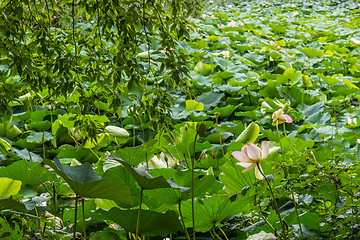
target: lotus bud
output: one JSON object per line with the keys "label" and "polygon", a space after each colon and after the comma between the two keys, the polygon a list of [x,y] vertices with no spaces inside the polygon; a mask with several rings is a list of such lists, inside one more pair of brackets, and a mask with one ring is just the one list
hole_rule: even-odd
{"label": "lotus bud", "polygon": [[196,128],[196,132],[199,134],[201,134],[205,132],[208,128],[208,126],[203,122],[199,122],[198,124],[197,122]]}
{"label": "lotus bud", "polygon": [[128,132],[123,128],[122,128],[115,126],[108,126],[105,128],[105,132],[112,136],[119,137],[128,138],[130,136]]}
{"label": "lotus bud", "polygon": [[288,103],[286,103],[283,109],[284,114],[285,113],[288,113],[290,108],[290,104]]}

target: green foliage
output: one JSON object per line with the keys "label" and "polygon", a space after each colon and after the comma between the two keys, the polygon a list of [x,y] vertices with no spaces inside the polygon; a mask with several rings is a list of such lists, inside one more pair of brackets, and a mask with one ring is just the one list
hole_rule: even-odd
{"label": "green foliage", "polygon": [[[135,239],[137,235],[151,239],[165,238],[184,239],[195,233],[196,238],[246,239],[251,235],[264,231],[280,239],[359,239],[359,158],[360,154],[359,67],[359,6],[353,1],[234,1],[230,4],[203,2],[206,7],[201,11],[194,11],[202,5],[197,1],[133,1],[6,1],[0,4],[0,118],[0,239],[64,239],[72,237],[74,229],[86,239]],[[254,169],[243,172],[252,162],[240,162],[233,157],[233,151],[249,151],[249,142],[259,146],[266,140],[270,147],[269,154],[261,163],[264,179],[255,178]],[[292,118],[294,122],[277,125],[271,117],[279,109]]]}

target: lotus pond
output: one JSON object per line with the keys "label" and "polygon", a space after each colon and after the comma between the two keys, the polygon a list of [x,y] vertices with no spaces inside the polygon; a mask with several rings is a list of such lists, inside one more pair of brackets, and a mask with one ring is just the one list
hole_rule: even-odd
{"label": "lotus pond", "polygon": [[[96,17],[79,18],[74,24],[74,7],[69,16],[57,16],[62,23],[40,33],[26,31],[20,42],[28,55],[16,56],[4,55],[10,48],[6,41],[1,48],[0,73],[1,77],[0,164],[0,239],[310,239],[360,239],[360,181],[359,177],[360,135],[360,4],[356,1],[256,1],[203,2],[204,7],[190,17],[182,36],[170,43],[165,41],[160,32],[149,28],[140,35],[132,57],[137,67],[122,69],[131,60],[112,65],[121,55],[113,54],[119,41],[110,34],[121,30],[108,27]],[[9,3],[15,10],[7,15],[5,6],[1,22],[0,37],[10,42],[15,37],[2,26],[25,14]],[[114,71],[131,71],[115,85],[107,83],[106,76],[113,76]],[[141,82],[130,77],[134,70],[142,72]],[[56,46],[66,51],[59,61],[56,57]],[[59,73],[72,75],[72,82],[59,77]],[[42,11],[29,5],[27,10]],[[73,54],[77,56],[75,62],[69,58]],[[53,42],[52,47],[40,48]],[[17,64],[28,66],[22,70]],[[104,24],[100,31],[97,24]],[[123,37],[131,40],[131,34]],[[179,77],[176,72],[185,72]],[[53,37],[50,42],[46,34]]]}

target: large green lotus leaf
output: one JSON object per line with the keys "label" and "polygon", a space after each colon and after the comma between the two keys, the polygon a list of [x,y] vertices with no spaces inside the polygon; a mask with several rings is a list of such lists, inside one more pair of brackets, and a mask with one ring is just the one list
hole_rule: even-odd
{"label": "large green lotus leaf", "polygon": [[[106,175],[112,174],[116,175],[122,179],[126,184],[128,186],[131,193],[133,200],[133,204],[129,207],[134,207],[138,206],[139,202],[140,194],[140,188],[136,182],[135,178],[131,175],[131,173],[123,166],[120,165],[107,169],[103,176],[108,176]],[[128,207],[128,205],[124,205],[124,204],[119,203],[117,204],[121,207]],[[115,161],[117,164],[121,164],[119,162]]]}
{"label": "large green lotus leaf", "polygon": [[121,178],[115,175],[111,174],[103,179],[99,176],[98,176],[89,163],[85,163],[81,165],[75,166],[63,166],[60,162],[56,156],[53,163],[47,160],[46,163],[54,169],[56,173],[65,179],[65,180],[73,190],[77,194],[84,197],[97,198],[101,198],[113,200],[125,204],[132,205],[132,196],[130,191],[128,187]]}
{"label": "large green lotus leaf", "polygon": [[207,64],[200,61],[201,62],[198,62],[195,68],[195,70],[199,72],[201,75],[206,76],[210,75],[215,67],[217,65],[211,64]]}
{"label": "large green lotus leaf", "polygon": [[192,111],[190,110],[201,111],[205,108],[204,107],[203,103],[199,102],[197,102],[194,100],[186,100],[186,105],[185,110]]}
{"label": "large green lotus leaf", "polygon": [[96,155],[95,157],[94,152],[89,149],[85,148],[80,148],[74,147],[70,145],[63,145],[60,149],[58,156],[61,162],[66,162],[66,160],[70,160],[70,161],[75,158],[77,160],[81,162],[85,162],[90,161],[88,162],[93,162],[93,159],[96,159]]}
{"label": "large green lotus leaf", "polygon": [[214,107],[218,105],[219,104],[221,100],[224,95],[225,94],[213,91],[208,91],[210,92],[206,92],[197,97],[197,102],[202,102],[204,105],[205,110],[209,109],[210,107]]}
{"label": "large green lotus leaf", "polygon": [[[180,201],[186,200],[191,198],[191,170],[185,170],[169,171],[169,169],[155,169],[150,172],[155,176],[163,176],[167,178],[171,178],[176,184],[182,186],[179,191],[176,189],[162,188],[164,189],[155,189],[151,191],[146,192],[146,195],[157,200],[170,205],[176,204]],[[202,176],[204,173],[197,171],[195,172],[194,187],[194,197],[199,198],[203,198],[207,194],[212,194],[218,191],[223,188],[223,186],[213,175],[208,175]]]}
{"label": "large green lotus leaf", "polygon": [[43,190],[43,188],[39,188],[41,184],[39,180],[40,178],[42,182],[52,181],[56,178],[52,172],[47,169],[43,167],[37,162],[30,162],[25,160],[21,160],[15,162],[8,166],[4,168],[0,168],[0,177],[7,177],[12,179],[22,181],[22,187],[29,185],[36,189]]}
{"label": "large green lotus leaf", "polygon": [[[147,161],[146,160],[146,155],[145,146],[143,145],[135,147],[130,147],[122,148],[118,150],[113,153],[114,155],[115,156],[120,158],[129,164],[134,166],[138,166],[139,163]],[[148,155],[147,157],[149,158],[153,157]]]}
{"label": "large green lotus leaf", "polygon": [[26,149],[18,150],[20,149],[13,148],[12,151],[21,159],[25,159],[32,162],[42,162],[43,160],[40,156],[40,155],[34,153],[29,151]]}
{"label": "large green lotus leaf", "polygon": [[293,68],[288,68],[290,69],[286,69],[283,74],[282,77],[291,82],[289,83],[292,85],[293,85],[299,82],[302,78],[302,73]]}
{"label": "large green lotus leaf", "polygon": [[32,131],[28,137],[27,136],[27,141],[31,143],[35,142],[36,143],[40,143],[48,141],[54,138],[54,137],[51,133],[47,132],[38,132]]}
{"label": "large green lotus leaf", "polygon": [[[234,158],[233,157],[220,167],[220,169],[223,174],[219,177],[221,182],[225,185],[225,190],[227,193],[234,194],[240,193],[244,188],[248,187],[253,185],[255,177],[254,175],[254,171],[251,171],[247,173],[243,173],[241,172],[245,169],[241,166],[235,164],[239,161]],[[237,150],[240,151],[241,149]]]}
{"label": "large green lotus leaf", "polygon": [[253,62],[258,64],[264,62],[265,58],[265,56],[263,55],[261,55],[253,53],[247,53],[243,55],[243,57]]}
{"label": "large green lotus leaf", "polygon": [[220,36],[210,35],[212,36],[208,36],[206,39],[211,42],[215,42],[221,38],[221,36]]}
{"label": "large green lotus leaf", "polygon": [[194,82],[200,85],[211,86],[213,79],[212,77],[208,76],[204,76],[200,74],[193,73],[191,74],[193,81],[194,79]]}
{"label": "large green lotus leaf", "polygon": [[14,200],[10,198],[5,198],[7,199],[0,199],[0,211],[4,210],[9,209],[20,212],[26,212],[28,211],[25,206],[25,205],[21,203],[18,201]]}
{"label": "large green lotus leaf", "polygon": [[37,131],[41,132],[42,131],[46,131],[50,129],[52,125],[52,123],[51,122],[46,120],[47,121],[36,121],[32,122],[27,125],[29,128],[34,130]]}
{"label": "large green lotus leaf", "polygon": [[112,159],[114,159],[118,161],[126,168],[130,171],[130,172],[142,189],[151,190],[149,189],[168,188],[176,188],[180,189],[181,187],[178,186],[172,182],[168,182],[163,176],[154,177],[149,174],[145,167],[143,167],[135,168],[126,162],[121,159],[114,156],[112,156]]}
{"label": "large green lotus leaf", "polygon": [[43,121],[45,117],[52,114],[52,112],[48,110],[36,110],[38,111],[31,112],[31,120],[32,122]]}
{"label": "large green lotus leaf", "polygon": [[18,180],[14,180],[10,178],[4,177],[0,177],[0,198],[7,198],[19,192],[22,183]]}
{"label": "large green lotus leaf", "polygon": [[[240,213],[240,207],[238,201],[232,202],[226,197],[214,196],[210,198],[205,198],[203,204],[197,201],[194,203],[195,227],[196,231],[206,232],[213,228],[217,226],[227,217],[232,215],[236,215]],[[192,227],[192,201],[187,201],[182,203],[182,212],[186,228],[187,227]]]}
{"label": "large green lotus leaf", "polygon": [[221,19],[228,20],[229,19],[229,15],[228,15],[224,13],[220,13],[216,12],[212,14],[214,15],[213,16],[218,18]]}
{"label": "large green lotus leaf", "polygon": [[319,57],[319,58],[323,56],[323,51],[319,49],[315,49],[317,50],[310,48],[300,48],[299,51],[302,52],[309,57]]}
{"label": "large green lotus leaf", "polygon": [[[181,225],[178,217],[175,211],[168,211],[164,213],[156,212],[148,210],[141,210],[141,214],[139,228],[139,234],[146,236],[165,236],[169,234],[174,234],[183,229]],[[113,208],[108,211],[102,209],[96,210],[104,219],[108,219],[113,221],[118,224],[128,232],[135,233],[136,231],[138,210],[122,210],[118,208]]]}

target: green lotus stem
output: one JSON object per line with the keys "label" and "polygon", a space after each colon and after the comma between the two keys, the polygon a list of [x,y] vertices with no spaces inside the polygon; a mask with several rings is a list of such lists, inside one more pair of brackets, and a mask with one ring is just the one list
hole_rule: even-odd
{"label": "green lotus stem", "polygon": [[133,124],[133,147],[135,147],[135,139],[136,141],[135,136],[135,123],[134,116],[132,116]]}
{"label": "green lotus stem", "polygon": [[304,237],[302,229],[300,220],[299,215],[298,209],[297,206],[294,195],[293,191],[291,191],[293,203],[295,208],[297,219],[299,226],[300,231],[302,239],[304,239]]}
{"label": "green lotus stem", "polygon": [[212,230],[214,235],[219,239],[222,240],[222,238],[214,231],[216,230]]}
{"label": "green lotus stem", "polygon": [[268,221],[264,216],[262,213],[262,217],[263,219],[272,230],[275,234],[276,236],[277,234],[277,233],[276,229],[272,226],[270,222],[268,222]]}
{"label": "green lotus stem", "polygon": [[226,162],[225,154],[224,152],[223,145],[220,133],[220,129],[218,123],[218,115],[219,114],[215,113],[216,120],[217,132],[218,130],[220,145],[221,149],[225,162]]}
{"label": "green lotus stem", "polygon": [[184,230],[186,234],[188,240],[190,240],[190,237],[185,225],[181,209],[181,201],[180,199],[178,204],[179,208],[179,213],[183,227],[184,227]]}
{"label": "green lotus stem", "polygon": [[280,221],[281,226],[283,231],[284,239],[286,239],[286,230],[281,217],[279,210],[278,204],[274,194],[271,186],[269,181],[265,175],[264,174],[260,167],[259,163],[257,163],[257,166],[261,174],[264,178],[265,179],[271,193],[271,195],[273,199],[275,206],[276,209],[275,210],[277,214]]}
{"label": "green lotus stem", "polygon": [[77,219],[77,215],[78,199],[79,195],[77,194],[76,193],[75,204],[75,208],[74,219],[74,223],[73,228],[74,226],[73,235],[73,239],[75,240],[76,238],[76,231]]}
{"label": "green lotus stem", "polygon": [[145,189],[141,188],[140,197],[140,201],[138,211],[137,221],[136,232],[135,239],[138,239],[139,233],[140,220],[141,212],[142,199],[143,195],[143,190]]}
{"label": "green lotus stem", "polygon": [[222,227],[218,226],[219,230],[221,231],[224,236],[226,240],[229,240],[226,234],[221,228]]}
{"label": "green lotus stem", "polygon": [[283,123],[283,130],[285,137],[287,137],[285,125],[285,123]]}
{"label": "green lotus stem", "polygon": [[193,230],[193,239],[195,240],[195,221],[194,204],[194,174],[195,158],[195,154],[196,142],[198,134],[198,131],[195,136],[194,142],[193,153],[193,158],[191,159],[192,165],[192,169],[191,167],[192,173],[192,214]]}
{"label": "green lotus stem", "polygon": [[280,134],[278,126],[278,124],[276,124],[277,134],[278,132],[278,137],[280,145],[281,151],[283,158],[284,162],[286,162],[286,161],[282,145]]}
{"label": "green lotus stem", "polygon": [[53,197],[53,203],[54,211],[56,214],[57,210],[57,202],[56,193],[55,184],[56,183],[52,182],[53,192],[52,199]]}
{"label": "green lotus stem", "polygon": [[84,199],[81,199],[82,205],[82,213],[83,227],[83,236],[86,240],[86,233],[85,218],[85,210],[84,203]]}
{"label": "green lotus stem", "polygon": [[[293,203],[295,207],[295,208],[297,219],[299,226],[300,231],[302,238],[303,240],[304,238],[303,233],[300,220],[299,215],[299,214],[296,203],[294,199],[293,191],[291,190],[292,197]],[[278,127],[278,125],[276,125],[276,127],[278,135],[281,151],[284,163],[285,162],[286,162],[285,156],[284,153],[282,144],[280,134]],[[285,122],[284,124],[284,133],[285,131]]]}

